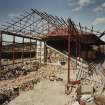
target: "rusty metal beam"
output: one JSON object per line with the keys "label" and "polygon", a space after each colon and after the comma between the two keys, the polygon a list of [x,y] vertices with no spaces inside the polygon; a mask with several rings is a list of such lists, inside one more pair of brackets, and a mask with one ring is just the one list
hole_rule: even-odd
{"label": "rusty metal beam", "polygon": [[2,66],[2,32],[0,30],[0,70]]}
{"label": "rusty metal beam", "polygon": [[40,65],[42,62],[41,63],[42,58],[42,44],[40,40]]}
{"label": "rusty metal beam", "polygon": [[30,62],[31,60],[31,46],[32,48],[31,43],[31,38],[30,41]]}
{"label": "rusty metal beam", "polygon": [[23,46],[22,53],[21,59],[22,57],[22,62],[24,62],[24,36],[22,42]]}
{"label": "rusty metal beam", "polygon": [[12,48],[13,56],[13,67],[15,63],[15,53],[14,55],[15,49],[15,34],[13,37],[13,44]]}
{"label": "rusty metal beam", "polygon": [[35,50],[36,54],[35,53],[35,58],[37,61],[37,54],[38,56],[37,48],[38,50],[37,46],[38,48],[37,41],[36,39],[36,46]]}
{"label": "rusty metal beam", "polygon": [[71,19],[68,19],[68,34],[69,32],[68,41],[68,77],[67,75],[68,79],[68,84],[70,80],[70,38],[71,26]]}
{"label": "rusty metal beam", "polygon": [[36,40],[41,40],[41,38],[37,37],[33,37],[20,34],[15,33],[2,30],[1,29],[2,34],[5,34],[15,36],[13,35],[20,37],[28,38],[31,39],[29,38]]}
{"label": "rusty metal beam", "polygon": [[47,64],[47,44],[45,40],[44,43],[44,64]]}

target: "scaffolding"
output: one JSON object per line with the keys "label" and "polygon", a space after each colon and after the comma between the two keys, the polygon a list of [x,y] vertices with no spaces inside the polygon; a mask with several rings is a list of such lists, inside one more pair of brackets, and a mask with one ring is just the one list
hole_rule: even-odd
{"label": "scaffolding", "polygon": [[[91,40],[91,42],[87,44],[95,44],[99,46],[101,43],[103,46],[105,43],[98,38],[102,37],[105,33],[105,32],[102,33],[98,31],[93,30],[93,26],[92,28],[83,27],[79,22],[79,25],[76,25],[70,18],[67,20],[66,20],[61,17],[54,16],[46,12],[42,12],[35,9],[31,9],[30,12],[25,11],[25,13],[24,15],[20,15],[20,17],[15,17],[15,19],[10,22],[7,22],[7,24],[2,26],[0,30],[0,66],[2,70],[2,66],[6,66],[12,64],[10,65],[14,65],[17,63],[22,63],[26,60],[28,60],[25,58],[29,58],[30,61],[34,59],[34,60],[38,60],[40,62],[41,65],[42,61],[42,45],[44,45],[44,50],[43,48],[44,56],[44,63],[47,64],[47,48],[48,40],[52,37],[63,37],[67,39],[68,43],[68,48],[67,46],[68,52],[67,50],[68,58],[68,76],[67,74],[68,80],[68,84],[71,82],[70,77],[71,64],[70,66],[71,59],[71,43],[72,41],[75,42],[75,48],[76,66],[77,69],[77,61],[79,61],[81,62],[80,58],[82,58],[81,53],[81,44],[84,39],[84,38],[86,34],[88,38],[85,39],[86,43],[90,40],[87,39],[90,37],[90,39],[96,39],[95,41]],[[3,61],[3,59],[10,53],[11,58],[7,58],[7,59],[11,59],[11,63],[7,64],[6,65]],[[6,39],[6,36],[10,36],[13,37],[9,40],[3,40]],[[20,57],[22,61],[18,61],[16,55]],[[37,54],[39,53],[40,58],[38,59],[37,58]],[[40,50],[38,52],[37,49],[38,45]],[[77,83],[81,83],[78,81],[77,79]],[[103,47],[103,53],[104,51],[104,46]],[[19,38],[17,41],[17,37]],[[60,34],[60,36],[57,35]],[[52,35],[54,36],[49,36]]]}

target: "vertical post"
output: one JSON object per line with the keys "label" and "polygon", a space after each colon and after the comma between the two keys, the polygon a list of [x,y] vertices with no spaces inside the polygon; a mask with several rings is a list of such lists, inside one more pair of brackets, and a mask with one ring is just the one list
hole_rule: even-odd
{"label": "vertical post", "polygon": [[41,52],[42,48],[42,44],[40,40],[40,63],[41,65],[41,61],[42,57],[41,58],[42,54]]}
{"label": "vertical post", "polygon": [[78,47],[79,53],[78,51],[79,60],[80,62],[81,54],[81,41],[79,37],[78,42]]}
{"label": "vertical post", "polygon": [[68,83],[70,79],[70,34],[68,37]]}
{"label": "vertical post", "polygon": [[87,27],[85,25],[85,32],[87,32]]}
{"label": "vertical post", "polygon": [[31,41],[31,37],[30,40],[30,62],[31,60],[31,43],[32,45]]}
{"label": "vertical post", "polygon": [[[78,37],[79,35],[78,40],[78,52],[79,62],[83,63],[82,62],[80,59],[81,57],[81,44],[80,39],[81,41],[79,34]],[[81,69],[79,69],[76,79],[76,80],[81,78],[79,78],[79,77],[81,73]],[[79,25],[81,34],[82,36],[82,30],[80,22]],[[85,32],[87,30],[85,26]]]}
{"label": "vertical post", "polygon": [[2,63],[2,32],[0,30],[0,69],[1,71]]}
{"label": "vertical post", "polygon": [[36,39],[35,51],[35,59],[37,60],[38,53],[37,50],[38,46],[37,48],[37,41]]}
{"label": "vertical post", "polygon": [[45,40],[44,43],[44,64],[47,64],[47,45]]}
{"label": "vertical post", "polygon": [[[88,61],[88,50],[86,48],[85,57]],[[90,30],[86,27],[85,26],[85,31],[88,32]],[[93,31],[93,27],[92,26],[91,33]]]}
{"label": "vertical post", "polygon": [[[70,21],[72,20],[68,19],[68,84],[70,80],[70,34],[71,30],[69,29],[71,29],[70,25]],[[68,90],[70,89],[68,88],[67,88]]]}
{"label": "vertical post", "polygon": [[36,39],[35,41],[34,44],[35,42],[33,49],[35,49],[34,54],[34,61],[36,58]]}
{"label": "vertical post", "polygon": [[[81,53],[81,40],[79,35],[78,40],[78,53],[79,61],[80,63]],[[82,28],[80,22],[79,24],[80,29],[81,35],[82,33]],[[85,27],[85,32],[87,32],[87,27]]]}
{"label": "vertical post", "polygon": [[30,32],[29,32],[31,36],[31,24],[30,26]]}
{"label": "vertical post", "polygon": [[22,60],[22,64],[24,61],[24,38],[23,36],[22,45],[23,43],[22,54],[22,58],[21,56]]}
{"label": "vertical post", "polygon": [[78,51],[78,39],[77,37],[75,44],[76,42],[76,70],[77,68],[77,63]]}
{"label": "vertical post", "polygon": [[13,46],[12,50],[13,56],[13,67],[15,63],[15,50],[14,52],[15,48],[15,35],[13,35]]}
{"label": "vertical post", "polygon": [[21,31],[21,18],[20,20],[20,33]]}
{"label": "vertical post", "polygon": [[93,25],[91,31],[92,33],[93,31]]}

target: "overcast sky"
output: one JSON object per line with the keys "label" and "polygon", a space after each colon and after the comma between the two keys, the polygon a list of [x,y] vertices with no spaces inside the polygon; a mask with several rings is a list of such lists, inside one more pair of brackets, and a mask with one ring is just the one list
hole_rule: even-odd
{"label": "overcast sky", "polygon": [[70,17],[73,20],[78,24],[79,21],[82,25],[90,26],[91,27],[93,25],[95,29],[104,30],[105,30],[105,0],[0,0],[0,24],[4,24],[8,19],[13,18],[13,16],[18,16],[20,14],[24,13],[25,10],[30,11],[30,8],[37,9],[42,11],[46,11],[50,14],[60,16],[66,18]]}

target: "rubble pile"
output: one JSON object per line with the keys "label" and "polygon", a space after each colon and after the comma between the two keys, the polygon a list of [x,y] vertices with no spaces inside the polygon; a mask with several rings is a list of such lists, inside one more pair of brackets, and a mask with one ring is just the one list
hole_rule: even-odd
{"label": "rubble pile", "polygon": [[[67,74],[67,71],[60,69],[49,69],[49,66],[44,66],[40,68],[33,76],[35,76],[33,83],[38,85],[34,85],[34,89],[32,84],[28,83],[23,83],[22,88],[23,86],[23,90],[21,87],[20,90],[26,91],[32,89],[31,94],[29,93],[24,93],[23,97],[21,94],[20,97],[28,98],[27,99],[27,101],[21,102],[18,101],[19,98],[19,100],[22,98],[17,97],[16,100],[11,101],[9,105],[15,105],[17,101],[17,103],[23,105],[27,102],[27,104],[32,105],[34,104],[41,105],[39,104],[44,105],[44,103],[48,103],[45,105],[50,105],[48,104],[54,105],[58,105],[59,102],[60,104],[59,100],[62,100],[63,104],[60,105],[105,105],[104,100],[105,97],[104,96],[105,94],[104,87],[105,86],[101,87],[103,85],[93,82],[92,82],[81,80],[81,83],[82,84],[73,86],[73,88],[70,94],[68,95],[65,94],[64,90],[65,84],[64,80],[66,80],[60,75],[64,75],[65,78]],[[56,102],[53,101],[55,100],[52,100],[56,98],[57,98]],[[32,99],[31,101],[30,96]],[[64,100],[68,99],[67,100],[67,101]],[[36,77],[36,82],[35,80]],[[42,95],[43,92],[43,97]],[[32,95],[33,95],[35,96],[31,96]],[[28,85],[30,84],[30,86]],[[54,95],[55,93],[55,97]],[[44,96],[45,94],[45,98]],[[42,100],[44,101],[41,101]],[[48,101],[49,100],[51,101]]]}
{"label": "rubble pile", "polygon": [[22,76],[23,75],[27,75],[28,73],[33,71],[37,71],[39,67],[39,63],[35,61],[29,62],[31,61],[27,62],[29,61],[25,62],[23,63],[25,64],[19,64],[14,66],[12,65],[5,67],[4,68],[4,69],[0,71],[0,80],[6,80],[19,77],[21,75]]}
{"label": "rubble pile", "polygon": [[[48,68],[52,66],[48,65],[50,66],[46,66],[46,65],[40,68],[38,67],[38,63],[36,67],[35,65],[34,68],[28,69],[29,66],[31,66],[27,64],[26,66],[22,66],[22,69],[21,69],[17,67],[19,69],[17,70],[20,74],[21,70],[23,70],[23,72],[27,72],[27,75],[21,74],[15,77],[16,74],[13,75],[15,76],[11,78],[10,76],[9,79],[10,80],[2,80],[0,83],[0,97],[2,97],[0,102],[4,104],[3,105],[7,105],[8,102],[12,100],[20,94],[22,93],[20,92],[32,90],[34,88],[34,84],[35,85],[42,80],[46,79],[44,80],[57,81],[63,81],[63,79],[56,75],[59,74],[60,74],[64,72],[63,70],[57,69],[50,69]],[[6,79],[8,79],[7,77]],[[0,104],[1,105],[3,104]]]}
{"label": "rubble pile", "polygon": [[97,83],[92,83],[84,81],[83,83],[77,86],[75,86],[72,88],[76,91],[74,91],[75,95],[73,95],[71,94],[73,94],[73,91],[71,91],[70,95],[72,95],[74,97],[75,97],[74,100],[72,100],[71,104],[67,104],[70,105],[105,105],[105,100],[104,102],[105,98],[105,91],[104,86],[102,87],[103,86]]}
{"label": "rubble pile", "polygon": [[28,78],[20,78],[20,81],[22,82],[20,82],[16,80],[13,82],[14,81],[10,81],[8,85],[7,82],[5,85],[4,83],[4,88],[1,84],[0,88],[1,86],[0,93],[0,103],[1,101],[0,105],[3,105],[1,104],[6,105],[12,100],[20,94],[22,93],[20,92],[27,91],[28,91],[33,89],[35,84],[37,84],[39,82],[38,79],[33,78],[35,79],[31,78],[27,77]]}
{"label": "rubble pile", "polygon": [[37,72],[35,77],[38,78],[39,78],[40,81],[44,79],[47,79],[52,81],[56,80],[57,81],[62,81],[63,79],[59,77],[61,76],[58,76],[66,71],[60,68],[59,67],[59,70],[57,66],[53,68],[52,65],[46,65],[42,67],[40,67],[42,68],[37,71],[39,72]]}
{"label": "rubble pile", "polygon": [[[8,103],[19,95],[24,91],[34,90],[35,92],[35,88],[37,85],[37,83],[41,83],[43,84],[43,81],[46,81],[51,84],[51,85],[56,84],[59,88],[59,84],[64,90],[65,85],[65,80],[67,80],[67,69],[63,68],[65,66],[53,65],[54,66],[50,65],[51,64],[41,66],[41,68],[40,68],[34,64],[33,63],[29,64],[29,62],[25,62],[23,67],[23,64],[21,67],[24,72],[28,72],[26,74],[22,73],[18,76],[9,80],[4,80],[0,82],[0,99],[1,105],[8,105]],[[68,99],[71,99],[64,105],[105,105],[105,93],[104,86],[96,81],[90,81],[88,75],[87,78],[81,80],[81,84],[76,86],[72,86],[73,88],[71,92],[68,96],[69,96]],[[63,89],[62,91],[59,95],[60,98],[60,94],[64,95],[63,98],[65,95],[64,91]],[[53,90],[55,91],[57,87],[53,87],[55,88],[51,90]],[[21,69],[16,70],[20,73]],[[50,85],[47,86],[47,82],[46,84],[46,88]],[[91,76],[91,80],[95,80],[92,78]],[[41,95],[38,96],[43,95],[39,93],[41,92],[37,93]],[[61,91],[60,88],[57,90]],[[94,71],[93,73],[93,78],[94,76]],[[96,78],[99,79],[100,82],[100,78]],[[71,75],[74,75],[74,71],[73,74]],[[46,89],[46,92],[45,93],[48,91]],[[41,89],[45,87],[41,86],[43,87]],[[44,89],[43,92],[45,91]],[[30,68],[31,66],[31,70]],[[62,76],[63,74],[63,78]],[[43,96],[42,98],[44,98]]]}
{"label": "rubble pile", "polygon": [[0,93],[0,105],[3,105],[1,104],[6,105],[9,103],[7,102],[9,102],[19,95],[19,88],[17,88],[19,87],[7,90],[2,90]]}

